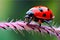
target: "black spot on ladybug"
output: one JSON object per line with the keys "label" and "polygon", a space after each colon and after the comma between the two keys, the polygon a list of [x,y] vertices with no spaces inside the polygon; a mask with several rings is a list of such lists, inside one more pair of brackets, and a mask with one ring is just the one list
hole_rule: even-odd
{"label": "black spot on ladybug", "polygon": [[42,16],[45,17],[46,17],[46,16],[45,12]]}
{"label": "black spot on ladybug", "polygon": [[43,12],[43,9],[41,8],[38,9],[42,12]]}
{"label": "black spot on ladybug", "polygon": [[50,18],[52,18],[52,14],[50,14]]}

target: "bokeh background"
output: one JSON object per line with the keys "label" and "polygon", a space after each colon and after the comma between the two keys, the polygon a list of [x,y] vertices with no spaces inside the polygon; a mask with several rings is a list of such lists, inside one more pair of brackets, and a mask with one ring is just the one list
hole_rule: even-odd
{"label": "bokeh background", "polygon": [[[19,19],[24,20],[24,17],[27,10],[34,6],[36,6],[41,5],[46,6],[52,10],[55,16],[54,22],[56,23],[57,27],[60,25],[60,0],[0,0],[0,22],[3,21],[11,21],[13,18],[15,22],[17,18],[17,20],[21,20]],[[15,34],[17,33],[12,30],[6,30],[0,29],[0,40],[46,40],[44,39],[49,40],[57,40],[56,37],[51,36],[47,35],[43,36],[41,34],[37,33],[36,32],[33,36],[31,32],[29,35],[29,33],[24,31],[23,34],[24,32],[25,36],[22,36],[22,34],[18,32],[19,33]],[[42,37],[41,38],[41,36],[42,36]]]}

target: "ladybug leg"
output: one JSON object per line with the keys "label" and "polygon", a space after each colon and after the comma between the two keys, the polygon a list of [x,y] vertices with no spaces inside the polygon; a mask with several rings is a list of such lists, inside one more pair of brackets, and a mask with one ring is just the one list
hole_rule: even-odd
{"label": "ladybug leg", "polygon": [[41,25],[40,23],[38,28],[37,26],[38,31],[41,32],[41,28],[40,30],[41,26]]}
{"label": "ladybug leg", "polygon": [[49,27],[53,28],[52,27],[49,23],[49,22],[45,20],[43,21],[49,25]]}
{"label": "ladybug leg", "polygon": [[41,27],[41,24],[39,24],[39,27]]}
{"label": "ladybug leg", "polygon": [[53,33],[54,31],[58,36],[58,34],[52,26],[46,21],[45,21],[52,29]]}
{"label": "ladybug leg", "polygon": [[27,25],[32,21],[32,17],[31,17],[28,22]]}
{"label": "ladybug leg", "polygon": [[25,22],[26,20],[28,25],[32,20],[33,18],[27,15],[25,17]]}
{"label": "ladybug leg", "polygon": [[50,27],[53,29],[54,32],[56,30],[50,25],[48,21],[45,20],[44,22],[46,22],[49,26]]}

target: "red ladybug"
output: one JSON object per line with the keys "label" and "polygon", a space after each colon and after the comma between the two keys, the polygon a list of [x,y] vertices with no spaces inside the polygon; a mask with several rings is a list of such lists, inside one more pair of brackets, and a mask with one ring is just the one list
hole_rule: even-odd
{"label": "red ladybug", "polygon": [[36,23],[37,21],[40,25],[41,27],[41,23],[46,22],[48,25],[49,23],[49,21],[54,19],[54,16],[51,10],[48,8],[44,6],[36,6],[32,8],[27,11],[26,14],[25,19],[29,21],[28,22],[27,24],[29,24],[33,19]]}

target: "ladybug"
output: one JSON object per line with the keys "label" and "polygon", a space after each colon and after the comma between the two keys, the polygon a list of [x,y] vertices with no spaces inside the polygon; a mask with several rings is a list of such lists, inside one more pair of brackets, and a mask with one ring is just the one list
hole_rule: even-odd
{"label": "ladybug", "polygon": [[50,21],[54,19],[54,14],[53,16],[52,10],[47,7],[43,6],[37,6],[33,7],[27,11],[25,16],[25,20],[29,21],[28,22],[27,24],[29,24],[32,20],[36,22],[38,22],[38,23],[41,27],[41,23],[45,22],[46,23],[50,26],[52,25],[49,24],[49,20]]}

